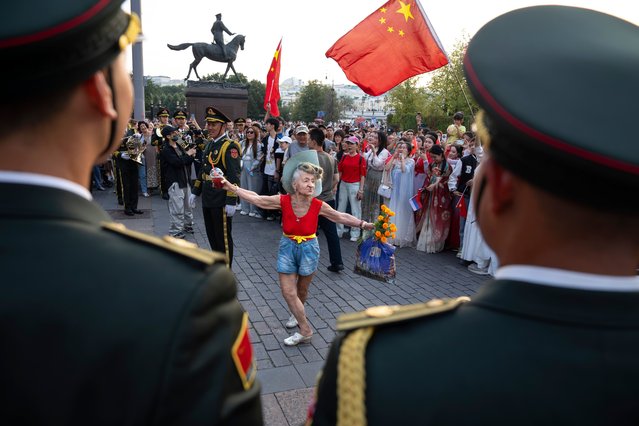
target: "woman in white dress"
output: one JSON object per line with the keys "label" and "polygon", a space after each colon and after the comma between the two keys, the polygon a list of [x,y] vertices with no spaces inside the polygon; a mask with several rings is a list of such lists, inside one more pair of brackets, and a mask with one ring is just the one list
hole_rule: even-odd
{"label": "woman in white dress", "polygon": [[367,150],[363,155],[367,166],[367,174],[365,179],[362,200],[362,218],[369,222],[374,222],[379,214],[381,203],[381,198],[377,191],[382,179],[382,175],[385,164],[391,153],[386,149],[387,141],[387,137],[385,133],[380,131],[370,131],[367,136],[368,145]]}
{"label": "woman in white dress", "polygon": [[386,166],[386,173],[390,173],[392,185],[392,191],[390,199],[389,208],[396,214],[391,217],[391,223],[396,225],[396,239],[388,239],[388,242],[400,247],[409,247],[414,245],[415,241],[415,228],[414,215],[409,200],[414,195],[413,190],[414,168],[415,162],[412,158],[408,157],[408,147],[407,143],[402,141],[397,144],[395,151],[391,159]]}

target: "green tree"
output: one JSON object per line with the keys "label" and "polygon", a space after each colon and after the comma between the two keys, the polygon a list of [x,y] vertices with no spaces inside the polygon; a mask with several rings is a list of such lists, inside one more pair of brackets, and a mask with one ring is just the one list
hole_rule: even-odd
{"label": "green tree", "polygon": [[[256,119],[261,119],[264,117],[265,111],[263,106],[265,94],[265,84],[257,80],[252,80],[249,82],[248,93],[249,98],[248,101],[248,110],[247,114],[249,118]],[[281,102],[277,104],[281,106]]]}
{"label": "green tree", "polygon": [[389,103],[394,110],[394,114],[387,116],[388,124],[392,127],[398,128],[402,130],[410,129],[415,129],[416,125],[416,121],[415,117],[417,112],[421,112],[423,117],[428,109],[428,96],[425,88],[417,86],[418,80],[418,76],[405,81],[391,90],[389,94]]}
{"label": "green tree", "polygon": [[470,119],[479,107],[471,96],[463,71],[463,59],[468,43],[468,37],[456,43],[452,53],[449,54],[450,64],[434,72],[433,77],[428,86],[428,91],[432,96],[429,100],[429,108],[433,116],[440,116],[442,120],[445,118],[446,122],[438,125],[438,128],[445,128],[448,124],[452,123],[452,116],[455,112],[460,111],[464,112],[465,116],[470,118],[465,122],[469,123]]}
{"label": "green tree", "polygon": [[186,104],[185,91],[185,85],[171,86],[159,86],[149,79],[145,79],[145,103],[147,110],[147,116],[153,118],[160,107],[165,107],[172,111],[177,109],[178,104],[182,106]]}
{"label": "green tree", "polygon": [[316,80],[311,80],[301,89],[297,98],[293,103],[291,108],[292,118],[295,120],[299,120],[307,122],[313,121],[318,116],[318,112],[321,111],[325,112],[324,121],[337,121],[344,109],[344,103],[338,99],[335,91],[331,86],[323,84]]}

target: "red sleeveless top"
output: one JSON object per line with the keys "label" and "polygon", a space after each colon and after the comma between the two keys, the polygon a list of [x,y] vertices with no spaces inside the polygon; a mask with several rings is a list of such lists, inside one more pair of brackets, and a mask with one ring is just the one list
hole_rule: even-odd
{"label": "red sleeveless top", "polygon": [[288,235],[303,236],[313,235],[317,230],[319,213],[323,202],[317,198],[313,198],[306,214],[302,217],[298,218],[295,214],[292,207],[290,194],[280,195],[280,199],[282,214],[282,223],[283,233]]}

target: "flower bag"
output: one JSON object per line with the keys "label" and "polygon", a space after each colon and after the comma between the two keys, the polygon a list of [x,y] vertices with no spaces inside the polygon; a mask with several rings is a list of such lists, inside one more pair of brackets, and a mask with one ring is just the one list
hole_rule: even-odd
{"label": "flower bag", "polygon": [[364,239],[359,245],[356,251],[356,259],[354,272],[360,275],[375,279],[383,282],[394,283],[396,273],[394,252],[396,247],[386,242],[388,238],[395,238],[396,225],[390,223],[390,218],[396,214],[387,207],[382,204],[380,214],[374,224],[373,234],[369,237]]}
{"label": "flower bag", "polygon": [[356,251],[356,259],[354,272],[360,275],[380,281],[394,284],[396,274],[394,253],[395,249],[393,245],[376,240],[373,236],[361,242]]}

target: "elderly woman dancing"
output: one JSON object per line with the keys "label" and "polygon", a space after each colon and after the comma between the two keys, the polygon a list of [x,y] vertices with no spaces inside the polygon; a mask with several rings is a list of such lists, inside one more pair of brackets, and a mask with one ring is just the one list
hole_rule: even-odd
{"label": "elderly woman dancing", "polygon": [[316,151],[305,151],[295,155],[287,161],[282,176],[282,183],[288,194],[284,195],[261,196],[223,180],[224,189],[237,193],[239,198],[264,209],[281,209],[283,234],[280,240],[277,269],[282,293],[294,318],[289,319],[287,326],[299,325],[299,331],[284,340],[284,344],[290,346],[310,342],[312,335],[312,331],[305,314],[304,304],[307,297],[308,289],[319,262],[319,246],[315,233],[318,223],[318,216],[322,215],[334,222],[341,223],[348,226],[371,230],[374,225],[347,214],[336,211],[326,203],[315,198],[321,191],[321,182],[322,170],[319,166]]}

